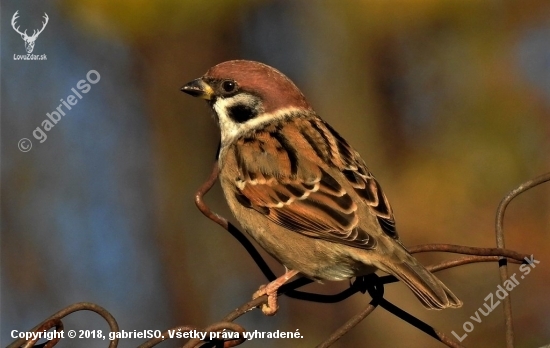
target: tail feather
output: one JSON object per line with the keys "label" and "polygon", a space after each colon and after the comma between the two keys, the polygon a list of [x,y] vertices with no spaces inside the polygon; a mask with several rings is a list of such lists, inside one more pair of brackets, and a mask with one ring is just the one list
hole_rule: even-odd
{"label": "tail feather", "polygon": [[393,275],[405,283],[413,292],[426,308],[438,310],[448,308],[457,308],[462,306],[462,302],[434,275],[430,272],[421,264],[403,247],[399,246],[394,252],[389,262],[383,262],[383,267],[381,269]]}

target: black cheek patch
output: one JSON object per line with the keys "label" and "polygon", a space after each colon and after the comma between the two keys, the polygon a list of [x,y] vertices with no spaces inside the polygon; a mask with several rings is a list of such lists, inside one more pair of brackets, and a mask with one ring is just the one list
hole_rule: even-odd
{"label": "black cheek patch", "polygon": [[240,104],[230,107],[228,110],[228,114],[230,118],[234,121],[238,123],[243,123],[253,118],[257,115],[258,111],[255,108]]}

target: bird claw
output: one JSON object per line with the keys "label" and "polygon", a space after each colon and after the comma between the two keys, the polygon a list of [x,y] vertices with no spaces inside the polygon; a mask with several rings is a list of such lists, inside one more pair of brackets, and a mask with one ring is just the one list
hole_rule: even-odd
{"label": "bird claw", "polygon": [[278,293],[278,289],[287,282],[293,277],[299,274],[299,272],[294,270],[287,270],[284,275],[278,278],[266,285],[260,286],[259,290],[253,294],[253,300],[264,295],[268,296],[267,297],[267,303],[263,303],[260,308],[264,314],[268,316],[272,316],[276,314],[279,308],[277,302]]}
{"label": "bird claw", "polygon": [[264,315],[271,316],[275,315],[277,312],[279,307],[277,303],[277,288],[273,289],[270,289],[269,284],[265,285],[265,284],[260,286],[259,290],[258,290],[253,294],[252,298],[255,299],[265,295],[267,296],[267,303],[264,303],[259,306],[262,311]]}

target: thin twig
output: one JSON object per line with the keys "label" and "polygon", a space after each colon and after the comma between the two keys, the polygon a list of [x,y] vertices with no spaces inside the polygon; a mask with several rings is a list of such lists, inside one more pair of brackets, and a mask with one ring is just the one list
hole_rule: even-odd
{"label": "thin twig", "polygon": [[[51,319],[44,321],[41,325],[37,327],[35,332],[45,332],[49,330],[54,327],[57,334],[63,331],[63,324],[61,320],[56,318],[57,319]],[[61,337],[57,335],[51,340],[50,340],[43,345],[43,348],[49,348],[54,347],[61,338]],[[27,342],[22,348],[29,348],[35,346],[36,342],[41,338],[37,337]]]}
{"label": "thin twig", "polygon": [[499,248],[482,248],[448,244],[424,244],[407,248],[410,253],[433,252],[445,252],[463,254],[467,255],[490,256],[501,256],[510,258],[518,260],[521,260],[530,255],[522,254],[517,252],[498,247]]}
{"label": "thin twig", "polygon": [[[309,301],[331,303],[341,301],[358,292],[368,292],[372,299],[365,309],[351,318],[317,347],[322,348],[329,347],[374,311],[377,307],[381,307],[443,343],[449,347],[458,348],[463,347],[449,337],[394,305],[383,297],[384,285],[398,280],[390,275],[381,277],[372,274],[364,277],[359,277],[345,290],[337,294],[326,295],[297,291],[296,289],[312,282],[305,278],[300,278],[280,288],[278,294]],[[505,210],[510,201],[521,193],[544,182],[550,181],[550,173],[524,183],[509,193],[499,205],[496,224],[497,248],[481,248],[444,244],[429,244],[416,246],[409,248],[411,253],[430,252],[447,252],[470,255],[456,260],[448,261],[427,267],[430,271],[435,272],[471,263],[499,261],[501,273],[507,280],[507,263],[524,263],[528,255],[505,249],[502,229]],[[232,322],[249,311],[266,302],[266,295],[247,302],[227,315],[222,321],[200,330],[192,326],[180,326],[163,332],[162,336],[167,337],[169,331],[185,331],[216,332],[228,330],[238,333],[238,338],[228,339],[214,339],[203,342],[197,339],[190,340],[184,347],[195,347],[199,345],[203,347],[234,347],[246,341],[244,336],[245,328]],[[209,209],[203,200],[204,196],[216,182],[219,170],[216,162],[210,176],[197,192],[195,199],[197,206],[202,213],[231,233],[245,248],[262,270],[268,279],[273,280],[275,276],[259,253],[245,235],[224,218]],[[118,325],[110,313],[100,306],[91,303],[81,302],[67,307],[48,318],[31,330],[35,332],[49,330],[54,327],[59,331],[63,330],[62,318],[76,311],[89,310],[98,313],[107,321],[112,332],[119,332]],[[507,348],[513,347],[513,335],[511,310],[505,308],[506,330]],[[17,339],[6,348],[32,347],[36,340]],[[161,337],[152,339],[139,346],[139,348],[150,348],[162,342],[165,339]],[[53,339],[40,346],[50,348],[56,345],[60,339]],[[118,344],[118,337],[109,343],[109,348],[115,348]]]}
{"label": "thin twig", "polygon": [[[218,339],[208,340],[209,341],[215,343],[217,348],[222,343],[224,348],[234,347],[243,343],[246,339],[244,336],[245,329],[238,324],[231,322],[226,321],[222,321],[211,325],[200,331],[209,333],[214,332],[218,332],[228,330],[238,333],[238,338],[230,339],[226,340],[222,339]],[[195,338],[187,342],[182,348],[194,348],[202,344],[201,339]]]}
{"label": "thin twig", "polygon": [[315,348],[327,348],[333,344],[343,336],[364,319],[369,315],[376,309],[377,305],[373,305],[372,301],[364,310],[351,318],[343,325],[338,329],[332,333],[330,337],[329,337],[323,342]]}
{"label": "thin twig", "polygon": [[380,307],[381,307],[410,324],[439,341],[448,346],[454,348],[465,348],[459,344],[459,343],[447,336],[445,334],[415,317],[386,300],[382,298],[380,301]]}
{"label": "thin twig", "polygon": [[[505,243],[503,229],[503,224],[505,212],[508,205],[512,200],[520,194],[536,186],[545,182],[550,181],[550,173],[547,173],[521,184],[515,189],[511,191],[503,198],[498,207],[496,217],[495,230],[497,247],[505,249]],[[514,348],[514,340],[512,314],[511,296],[507,296],[503,301],[503,306],[505,318],[506,334],[506,344],[507,348]],[[501,285],[508,279],[508,271],[506,259],[500,258],[499,265]]]}
{"label": "thin twig", "polygon": [[206,217],[220,225],[224,229],[228,230],[228,221],[224,218],[218,214],[212,211],[206,204],[203,199],[205,194],[209,192],[216,182],[219,174],[219,167],[216,161],[213,166],[212,170],[209,176],[206,181],[202,184],[198,190],[195,195],[195,203],[198,208]]}
{"label": "thin twig", "polygon": [[[500,257],[513,263],[521,263],[527,255],[504,249],[502,245],[497,248],[479,248],[464,246],[444,244],[429,244],[409,248],[411,253],[434,251],[457,253],[471,256],[457,260],[449,261],[430,267],[433,272],[475,262],[490,262],[497,261]],[[290,297],[305,300],[319,302],[338,302],[359,291],[365,291],[358,287],[352,286],[338,294],[326,295],[297,291],[293,289],[312,282],[308,279],[302,278],[290,283],[280,289],[279,294],[284,293]],[[207,216],[211,218],[235,236],[235,231],[231,231],[231,226],[240,233],[240,237],[247,239],[243,234],[218,215],[212,212],[203,201],[203,196],[207,193],[214,183],[220,170],[215,162],[214,168],[208,180],[199,190],[196,196],[197,207]],[[338,330],[326,341],[322,343],[321,347],[329,346],[372,312],[375,308],[366,307],[370,310],[365,310],[349,320],[345,325]],[[458,343],[447,337],[442,333],[422,322],[425,328],[417,327],[450,347],[461,347]],[[246,311],[237,309],[233,314],[239,316],[251,308],[251,301],[242,306]],[[390,283],[397,280],[392,275],[381,278],[381,284]],[[251,250],[244,246],[258,264],[259,263],[254,255],[255,247]],[[267,278],[272,281],[270,269]],[[390,304],[403,313],[407,313]],[[265,299],[259,298],[260,303]]]}
{"label": "thin twig", "polygon": [[[447,261],[436,265],[428,266],[427,269],[431,272],[436,272],[447,269],[467,264],[485,262],[494,262],[499,260],[499,256],[470,256],[466,257],[456,260]],[[508,259],[508,262],[518,264],[523,264],[522,260]]]}
{"label": "thin twig", "polygon": [[200,187],[195,196],[195,203],[199,210],[207,217],[218,224],[230,233],[235,238],[239,241],[253,259],[269,281],[275,280],[277,278],[274,273],[247,237],[237,228],[231,224],[228,220],[211,210],[204,201],[204,195],[209,192],[215,183],[219,174],[219,168],[217,160],[213,166],[211,173],[207,180]]}
{"label": "thin twig", "polygon": [[[100,306],[89,302],[80,302],[69,306],[57,312],[29,331],[34,332],[43,331],[46,327],[47,324],[54,324],[47,329],[49,329],[58,324],[63,318],[76,311],[88,310],[96,313],[103,317],[109,325],[111,332],[118,332],[119,328],[115,319],[107,310]],[[5,348],[19,348],[25,345],[26,341],[24,338],[19,338]],[[118,337],[110,342],[108,348],[115,348],[118,344]]]}

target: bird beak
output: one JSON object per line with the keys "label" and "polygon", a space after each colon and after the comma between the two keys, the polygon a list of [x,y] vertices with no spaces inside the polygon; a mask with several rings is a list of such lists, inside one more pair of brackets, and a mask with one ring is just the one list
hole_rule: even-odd
{"label": "bird beak", "polygon": [[207,100],[211,100],[214,94],[214,91],[211,86],[206,83],[202,78],[198,78],[188,83],[181,88],[181,91],[195,97],[200,97]]}

